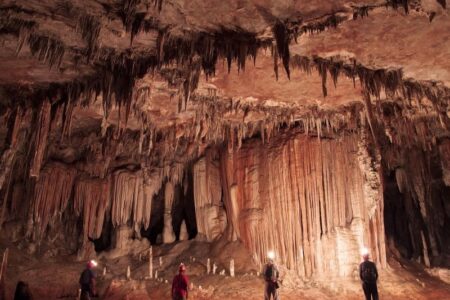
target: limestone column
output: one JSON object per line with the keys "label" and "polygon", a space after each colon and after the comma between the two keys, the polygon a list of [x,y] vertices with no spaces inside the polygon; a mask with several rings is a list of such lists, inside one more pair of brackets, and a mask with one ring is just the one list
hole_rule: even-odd
{"label": "limestone column", "polygon": [[173,230],[172,221],[172,217],[171,215],[173,202],[174,200],[174,187],[173,183],[169,182],[165,185],[165,201],[164,218],[163,239],[163,243],[171,243],[175,241],[175,235]]}

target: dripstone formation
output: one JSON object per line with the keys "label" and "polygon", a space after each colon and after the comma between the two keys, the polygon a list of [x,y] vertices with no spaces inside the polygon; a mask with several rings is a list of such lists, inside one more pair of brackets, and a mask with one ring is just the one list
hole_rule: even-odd
{"label": "dripstone formation", "polygon": [[450,10],[445,0],[401,1],[287,1],[79,0],[5,0],[0,3],[0,220],[2,238],[18,245],[31,255],[53,257],[76,254],[79,260],[110,250],[122,255],[189,238],[201,241],[240,241],[261,267],[269,250],[276,251],[280,264],[302,278],[350,277],[359,261],[360,248],[367,247],[380,269],[386,268],[389,253],[431,267],[450,267],[450,39]]}

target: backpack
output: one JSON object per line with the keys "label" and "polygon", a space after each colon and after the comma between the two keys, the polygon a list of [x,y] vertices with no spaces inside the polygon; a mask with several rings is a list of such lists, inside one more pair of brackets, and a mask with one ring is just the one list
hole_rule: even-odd
{"label": "backpack", "polygon": [[82,273],[79,280],[80,285],[85,286],[90,286],[92,278],[94,277],[92,271],[88,269],[85,269]]}
{"label": "backpack", "polygon": [[368,263],[363,263],[361,269],[361,276],[364,282],[367,282],[371,283],[376,282],[377,278],[376,269],[375,270],[375,265]]}
{"label": "backpack", "polygon": [[273,278],[274,274],[274,266],[272,265],[268,265],[270,266],[267,266],[265,271],[264,276],[266,280],[271,280]]}

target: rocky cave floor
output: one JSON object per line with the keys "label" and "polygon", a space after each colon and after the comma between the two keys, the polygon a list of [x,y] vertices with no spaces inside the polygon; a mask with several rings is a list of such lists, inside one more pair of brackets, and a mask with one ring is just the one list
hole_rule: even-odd
{"label": "rocky cave floor", "polygon": [[[219,241],[211,244],[192,240],[153,247],[153,256],[154,270],[158,272],[158,279],[146,279],[148,272],[148,243],[138,242],[133,245],[132,254],[122,255],[126,252],[130,253],[130,249],[116,250],[99,254],[97,258],[99,262],[97,269],[98,279],[98,291],[101,299],[117,300],[122,299],[170,299],[170,283],[179,263],[184,262],[187,266],[191,287],[190,299],[263,299],[263,280],[257,273],[257,269],[248,253],[241,244]],[[77,283],[79,275],[85,264],[76,260],[76,256],[62,257],[48,257],[50,252],[43,253],[39,256],[27,254],[26,250],[13,244],[2,241],[1,246],[2,253],[8,246],[9,250],[8,267],[6,277],[7,299],[12,299],[15,286],[18,280],[26,281],[30,286],[35,299],[77,299]],[[400,261],[390,256],[388,270],[380,272],[379,289],[381,299],[450,299],[450,285],[430,275],[419,265],[409,261]],[[333,278],[326,280],[304,282],[281,268],[283,282],[280,292],[281,300],[298,299],[362,299],[362,292],[356,276],[356,265],[355,275],[347,280]],[[207,275],[206,258],[210,258],[212,270],[213,263],[217,264],[216,275]],[[231,257],[235,259],[236,277],[229,277],[228,265]],[[126,275],[128,265],[131,271],[131,279],[127,280]],[[224,276],[219,273],[226,269]]]}

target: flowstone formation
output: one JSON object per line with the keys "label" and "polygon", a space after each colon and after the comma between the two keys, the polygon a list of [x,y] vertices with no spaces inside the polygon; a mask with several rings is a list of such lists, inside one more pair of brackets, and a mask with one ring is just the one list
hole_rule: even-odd
{"label": "flowstone formation", "polygon": [[[151,255],[163,256],[158,250],[188,240],[214,245],[239,243],[250,255],[252,267],[262,268],[268,251],[274,251],[284,271],[305,281],[355,279],[361,248],[368,248],[380,270],[389,270],[389,257],[415,263],[433,275],[450,269],[450,41],[450,9],[445,0],[281,1],[86,0],[82,1],[50,0],[6,0],[0,3],[0,230],[2,249],[13,246],[31,257],[50,259],[69,257],[79,261],[102,255],[111,259],[131,255],[150,263],[144,276],[155,278],[156,265]],[[229,268],[237,278],[246,261],[231,256],[217,269],[215,258],[206,253],[203,264],[212,274]]]}

